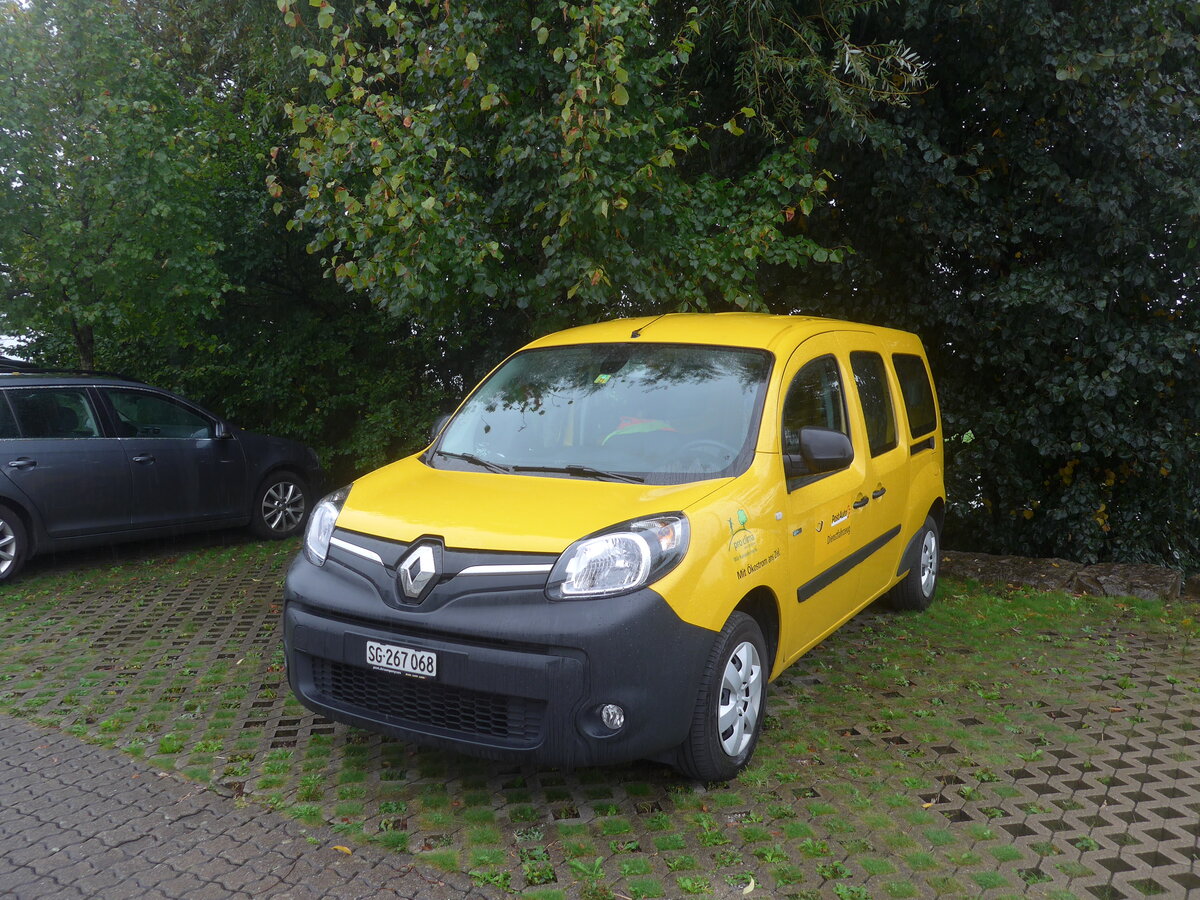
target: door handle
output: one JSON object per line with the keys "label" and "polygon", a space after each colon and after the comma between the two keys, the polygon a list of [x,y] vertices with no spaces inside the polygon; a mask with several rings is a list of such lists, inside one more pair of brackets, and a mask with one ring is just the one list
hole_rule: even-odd
{"label": "door handle", "polygon": [[852,505],[854,509],[860,509],[866,506],[870,502],[870,498],[866,497],[865,495],[861,495],[858,499],[856,499]]}
{"label": "door handle", "polygon": [[24,470],[30,469],[36,466],[36,460],[26,457],[22,457],[17,459],[9,461],[7,464],[9,468]]}
{"label": "door handle", "polygon": [[872,494],[872,499],[878,500],[879,499],[886,494],[886,489],[881,484]]}
{"label": "door handle", "polygon": [[132,457],[132,461],[141,464],[150,464],[156,461],[156,457],[148,453]]}

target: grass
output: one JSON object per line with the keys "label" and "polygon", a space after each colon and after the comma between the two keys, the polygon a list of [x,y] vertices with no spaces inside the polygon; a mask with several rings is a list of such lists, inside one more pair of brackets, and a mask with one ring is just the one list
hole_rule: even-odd
{"label": "grass", "polygon": [[800,661],[773,685],[765,731],[754,764],[735,782],[710,786],[690,784],[663,766],[646,763],[569,772],[500,764],[421,749],[326,722],[306,712],[288,692],[279,645],[280,584],[295,544],[241,545],[155,552],[150,557],[62,572],[43,565],[0,593],[0,708],[223,789],[314,826],[332,826],[339,842],[360,842],[409,856],[419,867],[469,876],[474,884],[533,897],[701,897],[754,883],[762,896],[869,898],[930,896],[937,892],[998,896],[1048,888],[1054,878],[1067,898],[1071,879],[1095,871],[1098,856],[1111,851],[1103,834],[1062,833],[1035,844],[1015,840],[1022,822],[1059,819],[1074,800],[1031,795],[1028,785],[1063,759],[1096,760],[1095,784],[1110,776],[1094,732],[1119,737],[1156,720],[1146,714],[1166,704],[1193,710],[1200,704],[1200,666],[1187,651],[1196,626],[1179,611],[1157,604],[990,588],[949,579],[930,612],[903,616],[869,611]]}

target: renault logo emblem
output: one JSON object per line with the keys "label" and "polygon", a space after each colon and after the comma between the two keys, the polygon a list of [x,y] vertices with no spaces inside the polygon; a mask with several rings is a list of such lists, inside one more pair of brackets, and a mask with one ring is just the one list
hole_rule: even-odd
{"label": "renault logo emblem", "polygon": [[410,552],[401,562],[398,567],[400,584],[403,593],[412,600],[417,600],[437,574],[437,567],[433,547],[428,544],[422,544]]}

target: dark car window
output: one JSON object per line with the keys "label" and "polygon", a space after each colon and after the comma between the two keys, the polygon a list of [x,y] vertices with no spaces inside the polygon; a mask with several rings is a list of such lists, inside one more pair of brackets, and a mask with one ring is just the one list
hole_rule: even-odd
{"label": "dark car window", "polygon": [[79,387],[11,389],[8,394],[22,437],[27,438],[88,438],[101,436],[97,418],[84,388]]}
{"label": "dark car window", "polygon": [[907,354],[894,354],[893,359],[894,366],[900,382],[903,399],[909,420],[911,437],[915,439],[935,430],[937,426],[937,412],[930,380],[923,360],[918,356]]}
{"label": "dark car window", "polygon": [[800,453],[800,432],[802,428],[811,426],[833,429],[849,436],[846,420],[842,386],[838,365],[833,356],[823,356],[806,364],[794,378],[786,396],[783,411],[783,453],[796,454]]}
{"label": "dark car window", "polygon": [[103,391],[113,406],[117,419],[118,435],[125,437],[193,438],[212,438],[212,424],[210,420],[171,398],[146,391],[138,390],[104,388]]}
{"label": "dark car window", "polygon": [[895,448],[898,444],[894,411],[883,359],[878,353],[861,351],[851,353],[851,365],[857,385],[867,429],[871,455],[876,456]]}
{"label": "dark car window", "polygon": [[7,391],[0,391],[0,439],[7,438],[15,438],[20,436],[16,422],[7,399]]}

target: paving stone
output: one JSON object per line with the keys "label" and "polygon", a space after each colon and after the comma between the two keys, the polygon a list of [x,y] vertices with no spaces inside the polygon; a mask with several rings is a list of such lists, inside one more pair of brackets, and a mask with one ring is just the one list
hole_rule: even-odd
{"label": "paving stone", "polygon": [[[0,895],[28,900],[76,897],[151,900],[222,900],[236,896],[281,898],[428,897],[428,882],[408,868],[393,866],[386,852],[360,847],[352,857],[315,855],[308,836],[329,847],[345,839],[328,830],[307,828],[257,808],[241,808],[232,800],[159,772],[113,751],[100,750],[74,738],[0,714],[0,806],[11,812],[0,827]],[[465,884],[440,895],[465,900],[494,896]]]}

